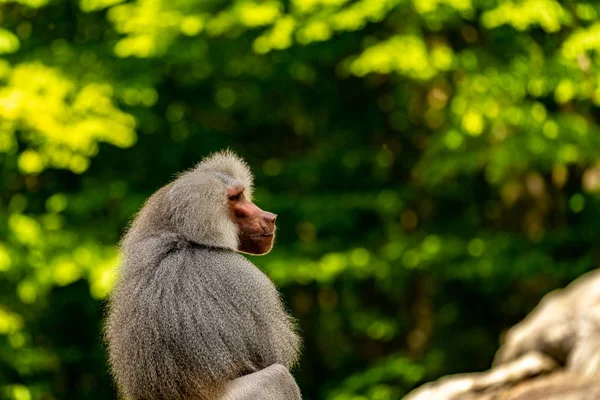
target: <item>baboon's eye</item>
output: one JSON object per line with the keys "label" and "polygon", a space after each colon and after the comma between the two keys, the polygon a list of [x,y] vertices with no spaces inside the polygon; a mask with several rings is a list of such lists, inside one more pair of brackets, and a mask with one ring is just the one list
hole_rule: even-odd
{"label": "baboon's eye", "polygon": [[240,195],[238,194],[230,196],[229,195],[229,200],[232,201],[238,201],[240,199]]}

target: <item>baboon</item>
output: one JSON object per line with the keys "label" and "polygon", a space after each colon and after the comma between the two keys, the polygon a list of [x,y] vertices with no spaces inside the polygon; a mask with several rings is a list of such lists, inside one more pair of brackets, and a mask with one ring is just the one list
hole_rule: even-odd
{"label": "baboon", "polygon": [[[108,302],[108,317],[105,332],[111,370],[120,391],[126,399],[152,400],[243,398],[278,399],[300,398],[297,386],[276,396],[260,391],[258,397],[252,396],[247,375],[278,364],[266,371],[288,371],[298,359],[300,341],[293,321],[285,310],[277,290],[269,278],[239,252],[258,255],[270,252],[274,241],[276,215],[262,210],[252,202],[253,177],[246,163],[229,150],[205,158],[193,169],[183,173],[150,197],[132,223],[121,244],[121,260],[116,283]],[[237,386],[244,386],[243,393],[237,397],[230,391]],[[240,385],[230,383],[242,376]]]}

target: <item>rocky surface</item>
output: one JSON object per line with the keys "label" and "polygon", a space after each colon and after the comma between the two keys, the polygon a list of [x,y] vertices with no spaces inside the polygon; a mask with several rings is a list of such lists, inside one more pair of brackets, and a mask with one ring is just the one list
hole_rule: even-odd
{"label": "rocky surface", "polygon": [[600,400],[600,270],[584,275],[564,289],[553,292],[544,297],[538,306],[521,322],[508,331],[504,343],[497,352],[491,369],[485,372],[453,375],[422,386],[406,396],[405,400],[566,400]]}

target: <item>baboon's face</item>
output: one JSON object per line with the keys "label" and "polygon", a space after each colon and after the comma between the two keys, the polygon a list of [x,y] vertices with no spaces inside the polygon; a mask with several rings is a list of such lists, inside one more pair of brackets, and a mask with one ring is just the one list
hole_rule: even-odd
{"label": "baboon's face", "polygon": [[266,211],[262,210],[244,196],[244,189],[241,185],[227,189],[227,194],[228,202],[232,217],[239,229],[239,244],[238,251],[250,254],[260,255],[268,253],[271,249],[273,245],[275,234],[275,222],[277,215]]}

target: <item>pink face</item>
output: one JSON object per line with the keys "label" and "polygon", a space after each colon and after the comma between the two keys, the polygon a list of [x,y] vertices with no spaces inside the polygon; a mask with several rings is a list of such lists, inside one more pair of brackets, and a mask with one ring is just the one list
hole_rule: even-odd
{"label": "pink face", "polygon": [[251,254],[259,255],[268,253],[272,249],[275,233],[275,222],[277,215],[266,211],[262,210],[244,196],[244,188],[240,186],[228,188],[227,193],[228,202],[232,217],[239,229],[239,246],[238,251]]}

